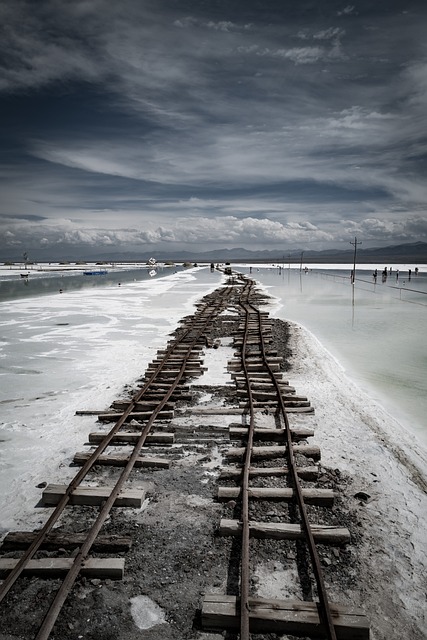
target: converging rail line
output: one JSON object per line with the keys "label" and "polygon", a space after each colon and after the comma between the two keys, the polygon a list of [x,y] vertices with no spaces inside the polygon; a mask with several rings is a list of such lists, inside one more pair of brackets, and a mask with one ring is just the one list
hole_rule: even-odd
{"label": "converging rail line", "polygon": [[[312,429],[289,426],[288,413],[311,414],[312,405],[282,378],[282,358],[272,346],[271,322],[268,313],[258,308],[264,301],[253,281],[239,274],[232,274],[227,284],[204,298],[193,315],[185,318],[166,348],[159,351],[147,370],[139,389],[129,401],[116,401],[108,411],[100,410],[78,413],[95,415],[101,423],[114,423],[110,431],[96,431],[89,434],[89,444],[95,447],[93,453],[77,452],[73,463],[81,467],[69,485],[48,485],[42,495],[43,505],[55,507],[44,526],[38,532],[9,532],[1,548],[10,557],[0,557],[0,575],[4,580],[0,587],[0,602],[7,601],[7,596],[21,577],[30,574],[63,579],[34,637],[38,640],[48,639],[79,575],[120,580],[124,576],[124,557],[92,558],[91,552],[122,553],[130,548],[131,540],[122,536],[106,536],[101,531],[114,506],[141,506],[145,491],[125,488],[134,468],[168,469],[172,463],[167,456],[153,456],[147,453],[151,444],[170,445],[174,442],[174,431],[152,431],[155,424],[171,422],[176,412],[176,402],[185,403],[192,398],[187,382],[201,375],[203,349],[214,345],[213,328],[224,311],[231,309],[239,314],[238,328],[233,337],[235,355],[227,367],[235,383],[236,406],[212,408],[192,407],[192,416],[211,414],[240,417],[242,421],[229,425],[229,438],[237,444],[226,452],[227,463],[220,474],[217,500],[235,504],[235,519],[220,519],[219,535],[240,538],[241,557],[229,559],[239,564],[239,583],[234,592],[205,594],[201,608],[201,628],[228,630],[238,633],[240,640],[249,640],[251,633],[275,633],[348,640],[369,639],[369,623],[361,610],[330,603],[317,550],[316,543],[338,545],[347,543],[351,537],[347,528],[311,523],[306,504],[329,508],[334,502],[334,491],[304,485],[316,481],[318,471],[314,462],[320,458],[320,447],[307,444],[305,440],[313,435]],[[253,538],[280,540],[297,540],[306,545],[316,586],[317,600],[284,600],[260,598],[251,591],[251,571],[257,560],[250,545]],[[67,508],[73,505],[93,505],[94,520],[85,533],[55,533],[54,528]],[[96,487],[82,484],[97,464],[123,468],[113,486]],[[284,506],[280,522],[256,521],[252,517],[259,505],[272,501]],[[74,549],[78,551],[69,557],[38,558],[39,549]],[[124,446],[133,448],[130,452],[116,454],[111,451]],[[257,424],[262,416],[269,424]]]}

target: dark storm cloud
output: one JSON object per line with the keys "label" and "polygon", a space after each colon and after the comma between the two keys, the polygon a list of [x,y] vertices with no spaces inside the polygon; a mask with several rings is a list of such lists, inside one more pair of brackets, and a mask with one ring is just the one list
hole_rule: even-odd
{"label": "dark storm cloud", "polygon": [[[41,236],[46,249],[64,242],[83,245],[145,243],[173,246],[236,243],[249,246],[292,245],[323,247],[348,241],[348,234],[362,234],[366,243],[426,239],[425,206],[427,191],[425,183],[427,76],[425,40],[426,12],[423,2],[367,2],[196,2],[79,0],[27,2],[17,0],[1,4],[0,18],[5,26],[0,52],[3,63],[0,84],[5,119],[3,163],[0,170],[4,185],[3,212],[16,219],[4,225],[4,246]],[[36,229],[28,216],[47,218]]]}

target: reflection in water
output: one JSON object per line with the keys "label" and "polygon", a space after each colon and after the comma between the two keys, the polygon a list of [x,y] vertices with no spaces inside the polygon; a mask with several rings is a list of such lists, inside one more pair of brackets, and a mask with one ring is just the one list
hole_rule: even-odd
{"label": "reflection in water", "polygon": [[[22,278],[18,276],[11,278],[0,280],[0,301],[10,300],[34,296],[93,288],[109,286],[119,286],[127,282],[139,281],[172,274],[172,269],[168,268],[160,269],[154,272],[145,268],[110,271],[102,276],[87,276],[80,272],[49,273],[45,272],[34,272],[28,277]],[[183,267],[175,266],[173,271],[181,271]]]}
{"label": "reflection in water", "polygon": [[268,287],[268,291],[280,301],[280,305],[274,312],[277,317],[298,323],[309,329],[344,366],[352,377],[364,387],[374,388],[374,395],[407,425],[409,429],[426,430],[425,419],[427,412],[427,378],[424,373],[427,360],[427,343],[424,338],[427,322],[427,274],[421,273],[409,283],[400,276],[398,287],[395,278],[389,279],[383,285],[379,277],[375,283],[371,269],[365,271],[359,268],[355,284],[351,284],[349,271],[332,271],[309,270],[305,275],[295,268],[288,271],[288,278],[282,279],[273,270],[263,269],[254,277]]}
{"label": "reflection in water", "polygon": [[352,328],[354,329],[355,310],[355,286],[353,281],[351,288],[352,304]]}

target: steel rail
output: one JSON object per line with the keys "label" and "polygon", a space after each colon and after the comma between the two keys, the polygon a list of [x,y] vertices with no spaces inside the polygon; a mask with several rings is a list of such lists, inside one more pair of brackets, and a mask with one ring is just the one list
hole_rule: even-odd
{"label": "steel rail", "polygon": [[63,496],[40,531],[35,539],[18,561],[14,568],[8,575],[0,587],[0,604],[17,580],[28,563],[33,557],[43,543],[46,537],[56,523],[70,501],[71,495],[76,488],[80,485],[97,461],[99,457],[109,445],[116,434],[121,428],[126,421],[129,415],[134,409],[137,402],[139,402],[151,384],[160,374],[170,355],[178,344],[182,342],[191,330],[189,328],[167,351],[162,361],[144,385],[135,395],[130,401],[129,405],[115,424],[96,448],[91,455],[68,485]]}
{"label": "steel rail", "polygon": [[[100,456],[108,446],[113,438],[123,425],[130,414],[134,409],[136,403],[140,401],[151,385],[161,373],[163,368],[176,348],[183,343],[193,329],[189,328],[168,347],[163,358],[149,378],[129,402],[128,406],[118,420],[69,484],[63,496],[33,542],[21,557],[18,562],[0,586],[0,604],[17,580],[28,563],[36,554],[46,537],[60,517],[70,500],[72,492],[80,485]],[[227,287],[223,292],[217,306],[224,305],[223,301],[230,296],[231,288]],[[194,314],[194,321],[203,313],[211,302],[206,302],[203,308]],[[157,412],[161,410],[172,394],[177,384],[170,394],[162,400],[161,407],[157,407]],[[187,351],[189,355],[203,331],[192,341],[191,346]],[[135,447],[138,451],[142,445],[138,442]],[[186,368],[183,364],[183,373]]]}
{"label": "steel rail", "polygon": [[88,533],[86,539],[75,558],[48,611],[36,637],[36,640],[47,640],[62,608],[75,582],[95,540],[109,514],[114,503],[130,474],[154,422],[161,410],[168,401],[184,375],[188,359],[195,345],[216,313],[218,308],[223,305],[220,299],[208,316],[202,328],[197,330],[197,334],[192,340],[187,350],[183,356],[183,361],[180,369],[165,395],[153,412],[141,433],[140,437],[136,443],[126,466]]}
{"label": "steel rail", "polygon": [[[239,302],[245,311],[245,325],[241,351],[241,359],[248,392],[249,410],[250,419],[248,427],[247,442],[243,467],[242,490],[242,529],[241,540],[242,544],[241,557],[241,572],[240,589],[241,593],[240,602],[240,640],[249,640],[250,634],[250,624],[249,613],[250,609],[249,598],[250,568],[249,569],[250,547],[249,504],[249,478],[254,435],[255,423],[254,401],[251,387],[246,359],[246,353],[249,328],[249,309],[244,302]],[[242,294],[246,292],[243,289]]]}
{"label": "steel rail", "polygon": [[309,521],[300,483],[297,473],[295,459],[292,446],[292,436],[286,409],[279,385],[275,376],[268,362],[262,330],[262,318],[260,310],[254,305],[251,305],[258,316],[259,322],[259,333],[262,356],[264,364],[268,371],[272,382],[275,387],[278,398],[278,403],[285,427],[287,449],[289,469],[300,513],[302,524],[304,530],[315,577],[320,605],[321,610],[319,614],[323,619],[328,640],[336,640],[336,634],[326,588],[323,577],[323,573],[313,535]]}

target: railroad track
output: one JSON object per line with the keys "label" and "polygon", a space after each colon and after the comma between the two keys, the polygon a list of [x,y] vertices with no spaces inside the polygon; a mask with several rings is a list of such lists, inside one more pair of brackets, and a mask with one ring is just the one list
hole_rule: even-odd
{"label": "railroad track", "polygon": [[[282,359],[272,347],[270,318],[259,306],[263,299],[252,281],[234,274],[228,284],[202,300],[194,315],[184,319],[165,349],[159,351],[147,370],[138,390],[130,399],[115,402],[110,409],[82,413],[94,413],[104,428],[89,434],[88,442],[96,449],[89,452],[77,452],[73,461],[80,469],[68,486],[48,485],[42,493],[42,503],[54,509],[39,532],[11,532],[5,538],[2,549],[6,556],[0,557],[0,575],[5,578],[0,588],[0,601],[6,604],[15,584],[28,574],[61,579],[61,584],[41,619],[36,633],[28,636],[41,640],[50,636],[63,606],[72,593],[76,580],[86,575],[93,579],[122,579],[125,571],[125,555],[132,542],[128,537],[105,535],[102,530],[114,507],[140,507],[145,499],[145,490],[126,486],[137,468],[149,473],[170,468],[173,458],[166,447],[173,447],[178,430],[166,428],[180,412],[186,412],[192,397],[188,383],[203,373],[203,352],[208,347],[215,347],[215,329],[223,312],[229,308],[238,313],[234,337],[235,356],[227,366],[235,385],[235,402],[230,406],[190,409],[193,417],[210,415],[239,416],[240,420],[226,429],[215,429],[215,439],[230,437],[237,445],[225,452],[226,465],[220,474],[217,501],[235,505],[233,518],[222,518],[218,525],[220,537],[238,539],[241,553],[236,557],[234,545],[232,563],[238,565],[239,579],[233,593],[206,593],[201,608],[201,629],[237,631],[241,640],[248,640],[251,633],[275,633],[314,637],[359,639],[369,637],[369,625],[360,611],[329,603],[316,544],[342,545],[349,541],[349,531],[344,527],[317,524],[309,519],[310,504],[326,509],[334,502],[333,490],[314,487],[320,450],[305,441],[313,434],[309,429],[289,427],[288,413],[310,413],[314,410],[307,399],[297,393],[282,377]],[[252,542],[261,539],[296,540],[307,548],[315,583],[314,600],[287,601],[257,598],[251,591],[251,573],[257,561]],[[55,526],[76,504],[94,508],[93,519],[86,532],[56,531]],[[122,468],[111,485],[94,486],[91,475],[99,467]],[[284,508],[277,522],[265,521],[252,517],[273,502]],[[164,455],[152,455],[153,448],[158,448]],[[194,447],[202,434],[198,433],[193,440]],[[50,557],[39,557],[46,548]],[[170,448],[176,457],[178,450]]]}

